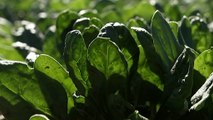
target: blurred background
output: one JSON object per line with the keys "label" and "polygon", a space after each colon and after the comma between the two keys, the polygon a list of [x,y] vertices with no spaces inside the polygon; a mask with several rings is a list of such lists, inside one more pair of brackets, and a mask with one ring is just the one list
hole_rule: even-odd
{"label": "blurred background", "polygon": [[[49,45],[52,44],[45,41],[56,41],[48,39],[55,39],[54,37],[57,26],[56,20],[57,22],[58,16],[62,13],[66,14],[67,18],[60,18],[64,22],[59,21],[60,26],[67,31],[73,29],[68,25],[71,25],[72,20],[76,20],[78,18],[92,18],[92,21],[100,28],[105,24],[109,22],[119,22],[125,24],[127,27],[136,26],[140,27],[149,26],[153,14],[157,9],[161,12],[168,21],[175,21],[172,27],[177,27],[181,20],[182,20],[183,16],[188,16],[190,20],[199,21],[200,27],[196,28],[204,31],[203,35],[207,30],[212,32],[207,34],[212,34],[213,28],[213,0],[130,0],[63,0],[0,0],[0,58],[14,59],[21,58],[17,56],[13,57],[14,55],[9,56],[7,53],[15,53],[14,46],[16,49],[20,48],[20,44],[16,44],[11,47],[13,42],[20,41],[24,43],[39,50],[43,50],[43,52],[54,56],[57,51],[51,51]],[[61,32],[58,28],[57,36]],[[63,11],[71,11],[74,13],[65,12]],[[58,48],[62,51],[64,48]],[[195,21],[194,24],[198,24]],[[61,36],[65,36],[65,33]],[[17,60],[23,60],[22,58]],[[64,39],[63,37],[60,39]]]}
{"label": "blurred background", "polygon": [[147,12],[146,14],[153,12],[152,8],[148,5],[143,3],[145,2],[155,7],[153,9],[157,9],[169,15],[176,14],[180,13],[178,17],[178,15],[170,17],[175,20],[180,20],[182,14],[186,15],[195,14],[200,12],[206,17],[212,21],[213,15],[213,0],[130,0],[132,1],[126,0],[24,0],[26,1],[20,0],[0,0],[0,16],[5,18],[11,22],[13,22],[16,20],[20,20],[24,19],[35,22],[36,20],[47,17],[55,18],[58,12],[61,12],[62,10],[69,9],[78,11],[84,9],[96,9],[99,14],[105,14],[101,16],[109,15],[113,15],[118,16],[123,18],[124,22],[128,19],[124,16],[133,17],[130,15],[130,11],[134,11],[135,15],[140,15],[147,17],[148,15],[143,15],[143,12]]}

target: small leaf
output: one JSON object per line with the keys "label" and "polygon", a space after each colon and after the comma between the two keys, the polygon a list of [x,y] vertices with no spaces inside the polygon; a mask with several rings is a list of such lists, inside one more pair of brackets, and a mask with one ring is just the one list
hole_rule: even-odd
{"label": "small leaf", "polygon": [[100,29],[103,25],[102,21],[99,19],[95,17],[92,17],[91,20],[91,24],[92,24],[99,28]]}
{"label": "small leaf", "polygon": [[85,28],[89,26],[90,24],[90,20],[91,19],[85,17],[77,19],[73,25],[73,29],[74,29],[78,30],[82,32],[84,29]]}
{"label": "small leaf", "polygon": [[127,24],[128,28],[131,28],[132,26],[137,27],[146,27],[147,25],[147,23],[144,19],[139,17],[137,17],[129,19]]}
{"label": "small leaf", "polygon": [[79,16],[91,18],[94,17],[98,17],[98,15],[97,10],[93,9],[83,9],[81,10],[80,10],[78,14],[79,14]]}
{"label": "small leaf", "polygon": [[88,47],[91,42],[98,36],[99,32],[99,30],[96,26],[92,25],[84,29],[83,34],[82,32],[84,40],[87,47]]}

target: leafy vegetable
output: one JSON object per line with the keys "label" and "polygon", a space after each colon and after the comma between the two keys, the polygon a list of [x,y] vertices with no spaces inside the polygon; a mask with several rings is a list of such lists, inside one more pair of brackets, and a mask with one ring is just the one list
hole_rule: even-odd
{"label": "leafy vegetable", "polygon": [[213,119],[212,79],[213,67],[213,36],[212,23],[213,13],[211,1],[199,0],[188,1],[152,0],[136,0],[132,1],[126,0],[43,0],[37,1],[29,0],[22,2],[19,0],[14,1],[0,0],[0,37],[0,119],[21,120],[29,119],[32,120],[98,120],[189,120],[196,119],[209,120]]}

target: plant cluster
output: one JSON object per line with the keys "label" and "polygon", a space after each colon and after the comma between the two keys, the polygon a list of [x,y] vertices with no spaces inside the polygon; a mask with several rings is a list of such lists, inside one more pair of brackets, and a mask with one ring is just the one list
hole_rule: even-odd
{"label": "plant cluster", "polygon": [[[6,119],[13,120],[47,120],[51,119],[56,120],[166,120],[189,120],[193,119],[198,120],[209,120],[213,119],[213,101],[212,97],[213,81],[213,37],[212,14],[205,14],[201,11],[192,9],[188,11],[186,3],[180,2],[175,4],[160,2],[139,1],[135,0],[126,5],[130,1],[124,0],[113,1],[105,0],[88,1],[76,0],[72,2],[64,0],[57,4],[57,0],[49,1],[39,1],[33,2],[30,0],[24,4],[21,2],[7,1],[10,4],[0,3],[2,11],[0,14],[5,17],[0,17],[0,112]],[[210,5],[204,4],[206,12],[211,9]],[[70,6],[74,8],[58,13],[63,9]],[[10,15],[15,11],[19,13],[16,15]],[[15,4],[19,7],[12,8]],[[41,6],[45,4],[50,7]]]}

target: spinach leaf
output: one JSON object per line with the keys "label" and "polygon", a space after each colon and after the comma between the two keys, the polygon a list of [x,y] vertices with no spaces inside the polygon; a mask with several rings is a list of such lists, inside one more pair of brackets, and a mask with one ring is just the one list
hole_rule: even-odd
{"label": "spinach leaf", "polygon": [[87,48],[82,35],[80,31],[76,30],[73,30],[66,35],[66,41],[64,52],[64,57],[67,68],[68,68],[69,74],[73,80],[73,81],[76,85],[78,89],[83,95],[86,94],[87,94],[89,87],[90,89],[90,84],[88,80],[87,63]]}

